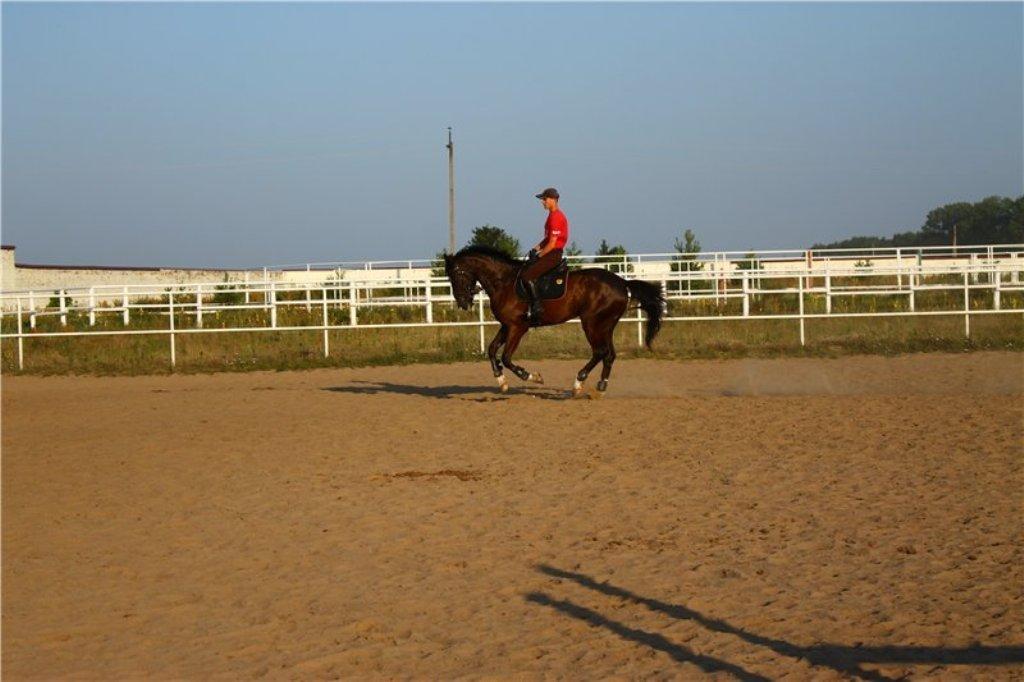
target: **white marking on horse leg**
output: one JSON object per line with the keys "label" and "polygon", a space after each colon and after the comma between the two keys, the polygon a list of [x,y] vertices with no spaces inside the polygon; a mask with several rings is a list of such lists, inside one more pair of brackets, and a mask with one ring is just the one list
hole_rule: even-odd
{"label": "white marking on horse leg", "polygon": [[584,387],[584,382],[577,378],[574,380],[572,392],[573,397],[579,397],[583,395]]}
{"label": "white marking on horse leg", "polygon": [[508,391],[508,386],[506,377],[503,374],[496,377],[497,384],[502,393]]}

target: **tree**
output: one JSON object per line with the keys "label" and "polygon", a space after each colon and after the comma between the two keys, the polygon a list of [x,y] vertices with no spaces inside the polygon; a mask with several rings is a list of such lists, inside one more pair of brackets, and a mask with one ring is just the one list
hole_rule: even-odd
{"label": "tree", "polygon": [[235,288],[229,282],[228,276],[225,272],[223,279],[224,284],[216,286],[213,298],[213,302],[218,305],[239,305],[244,302],[244,294],[242,291],[232,290]]}
{"label": "tree", "polygon": [[446,277],[445,264],[445,257],[447,253],[447,250],[443,250],[436,253],[431,263],[431,276],[435,278]]}
{"label": "tree", "polygon": [[485,246],[500,250],[515,258],[520,258],[520,245],[519,240],[510,235],[501,227],[486,224],[474,228],[471,235],[468,245]]}
{"label": "tree", "polygon": [[683,240],[676,238],[674,243],[674,247],[677,252],[685,254],[696,254],[700,252],[702,247],[694,232],[690,229],[685,229],[683,235]]}
{"label": "tree", "polygon": [[[1020,242],[1024,237],[1022,206],[1024,206],[1024,195],[1015,200],[1006,197],[990,196],[972,205],[965,215],[955,216],[960,219],[955,224],[957,244],[987,244]],[[931,212],[928,218],[933,218]]]}
{"label": "tree", "polygon": [[[671,272],[684,272],[688,273],[702,271],[704,264],[697,260],[697,256],[700,252],[702,247],[692,230],[686,229],[683,234],[683,239],[676,238],[674,242],[674,248],[680,254],[671,264]],[[692,282],[687,278],[687,290],[692,289]],[[679,281],[676,285],[677,290],[682,290],[683,284]]]}
{"label": "tree", "polygon": [[[502,228],[488,224],[473,228],[470,239],[465,246],[484,246],[494,248],[502,251],[514,258],[520,258],[520,245],[519,240],[511,236]],[[431,265],[433,277],[445,277],[444,255],[446,251],[441,251],[436,253]]]}
{"label": "tree", "polygon": [[564,256],[570,259],[570,269],[579,269],[581,266],[581,259],[577,258],[583,253],[576,241],[572,241],[564,250]]}
{"label": "tree", "polygon": [[755,252],[749,252],[745,254],[744,258],[735,262],[737,270],[757,270],[760,266],[759,260],[758,260]]}
{"label": "tree", "polygon": [[627,255],[627,252],[624,246],[620,245],[610,245],[606,240],[602,239],[596,252],[596,255],[603,256],[617,256]]}
{"label": "tree", "polygon": [[[952,244],[954,232],[959,226],[966,228],[972,223],[975,211],[972,204],[965,202],[956,202],[956,203],[944,205],[929,212],[923,225],[918,232],[918,243],[910,245],[935,245]],[[969,243],[964,239],[966,235],[960,230],[958,243]]]}
{"label": "tree", "polygon": [[[608,263],[608,269],[613,272],[622,272],[627,269],[626,262],[626,257],[628,254],[624,246],[620,245],[609,245],[607,241],[602,239],[596,252],[596,256],[603,258],[594,259],[597,264]],[[621,257],[616,260],[615,256]]]}

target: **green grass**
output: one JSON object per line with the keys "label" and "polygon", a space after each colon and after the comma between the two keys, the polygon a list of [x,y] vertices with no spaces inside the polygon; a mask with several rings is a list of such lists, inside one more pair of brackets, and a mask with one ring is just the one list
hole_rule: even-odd
{"label": "green grass", "polygon": [[[648,357],[672,359],[883,354],[930,351],[1024,350],[1024,303],[1019,295],[1004,295],[1003,306],[1021,308],[1021,314],[972,316],[970,340],[964,337],[964,316],[885,318],[839,318],[806,320],[806,346],[799,344],[799,323],[795,320],[757,320],[665,322],[652,352],[638,347],[635,322],[624,321],[615,332],[619,358]],[[330,356],[323,357],[323,331],[255,332],[176,335],[177,372],[274,370],[480,360],[478,327],[456,328],[350,329],[329,331]],[[25,339],[25,373],[125,375],[171,372],[167,335],[113,336]],[[516,356],[522,359],[575,358],[583,362],[590,352],[578,323],[530,331]],[[267,311],[229,311],[204,316],[204,327],[270,326]],[[359,310],[360,322],[423,322],[425,315],[422,306]],[[719,306],[712,300],[671,303],[670,315],[738,314],[742,303],[735,299]],[[279,310],[278,325],[309,326],[321,323],[322,311],[315,303],[308,314],[303,305]],[[859,307],[855,298],[835,300],[834,311],[850,305],[860,310],[901,310],[905,300],[863,296]],[[796,294],[790,299],[778,295],[751,303],[751,314],[797,312]],[[459,311],[450,305],[436,304],[434,321],[476,321],[477,310]],[[17,340],[4,339],[0,351],[3,372],[17,373]],[[167,316],[133,313],[131,329],[166,329]],[[100,314],[95,329],[122,329],[119,314]],[[67,330],[89,329],[86,314],[70,314]],[[806,312],[824,312],[824,301],[809,295],[804,299]],[[348,310],[329,309],[330,323],[348,325]],[[61,330],[57,317],[40,318],[37,330]],[[193,316],[176,315],[176,327],[194,327]],[[923,293],[918,298],[918,310],[949,301],[922,302]],[[10,316],[3,316],[4,332],[15,329]],[[497,327],[487,326],[484,337],[489,341]],[[988,307],[980,296],[976,305]]]}

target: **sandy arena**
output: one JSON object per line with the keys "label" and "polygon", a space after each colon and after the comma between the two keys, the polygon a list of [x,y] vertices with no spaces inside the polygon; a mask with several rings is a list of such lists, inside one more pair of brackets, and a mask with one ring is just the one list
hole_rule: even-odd
{"label": "sandy arena", "polygon": [[564,399],[580,362],[525,362],[549,383],[497,394],[486,363],[295,372],[125,378],[3,378],[3,670],[5,679],[252,678],[561,677],[815,679],[927,677],[1014,678],[1024,674],[1024,558],[1022,554],[1024,357],[1016,353],[690,362],[619,361],[606,400]]}

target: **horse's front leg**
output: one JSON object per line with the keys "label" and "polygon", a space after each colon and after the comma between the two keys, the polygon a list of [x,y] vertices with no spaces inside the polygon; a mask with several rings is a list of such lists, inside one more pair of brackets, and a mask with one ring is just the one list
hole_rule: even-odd
{"label": "horse's front leg", "polygon": [[503,374],[502,365],[497,356],[498,351],[505,342],[508,336],[508,326],[502,323],[499,330],[494,338],[489,345],[488,350],[488,355],[493,374],[502,393],[507,392],[508,388],[507,380]]}
{"label": "horse's front leg", "polygon": [[524,368],[512,362],[512,355],[516,350],[520,341],[528,329],[527,325],[521,324],[517,324],[509,327],[508,336],[501,359],[502,364],[510,369],[520,380],[541,384],[543,384],[543,379],[539,373],[534,374],[529,372]]}

